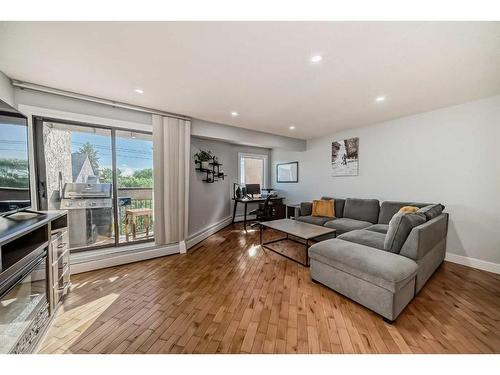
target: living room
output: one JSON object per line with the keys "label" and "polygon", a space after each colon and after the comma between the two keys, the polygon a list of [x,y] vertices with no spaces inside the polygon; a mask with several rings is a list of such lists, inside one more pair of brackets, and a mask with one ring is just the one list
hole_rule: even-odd
{"label": "living room", "polygon": [[78,21],[0,21],[0,348],[1,354],[211,354],[225,358],[224,354],[330,354],[333,361],[341,354],[489,354],[494,366],[500,351],[500,148],[500,22],[465,19],[459,22],[312,21]]}

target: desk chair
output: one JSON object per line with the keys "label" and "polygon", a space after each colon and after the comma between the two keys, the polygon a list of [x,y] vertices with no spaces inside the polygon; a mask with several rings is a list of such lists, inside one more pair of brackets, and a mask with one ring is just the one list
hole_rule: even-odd
{"label": "desk chair", "polygon": [[257,209],[250,212],[251,215],[256,215],[257,222],[251,225],[252,228],[260,224],[259,221],[267,221],[272,220],[275,216],[275,205],[272,204],[271,199],[278,196],[274,194],[269,194],[266,199],[264,203],[260,203]]}

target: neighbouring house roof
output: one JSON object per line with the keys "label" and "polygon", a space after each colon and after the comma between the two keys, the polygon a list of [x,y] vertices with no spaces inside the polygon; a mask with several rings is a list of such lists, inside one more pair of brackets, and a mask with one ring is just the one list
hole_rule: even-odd
{"label": "neighbouring house roof", "polygon": [[73,153],[71,154],[72,160],[72,173],[73,181],[76,181],[81,172],[83,167],[86,163],[87,162],[91,165],[89,160],[88,155],[81,153]]}

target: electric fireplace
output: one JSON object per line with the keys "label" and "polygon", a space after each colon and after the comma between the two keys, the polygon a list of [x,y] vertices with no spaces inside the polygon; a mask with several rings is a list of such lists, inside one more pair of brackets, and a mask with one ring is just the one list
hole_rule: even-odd
{"label": "electric fireplace", "polygon": [[49,316],[48,283],[47,280],[47,253],[45,251],[23,267],[17,273],[11,280],[10,284],[2,284],[0,292],[0,353],[22,353],[30,351],[39,332],[46,323]]}

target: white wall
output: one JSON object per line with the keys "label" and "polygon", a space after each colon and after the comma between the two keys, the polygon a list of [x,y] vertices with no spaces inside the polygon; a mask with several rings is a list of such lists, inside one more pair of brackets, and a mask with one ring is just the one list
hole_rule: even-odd
{"label": "white wall", "polygon": [[[232,215],[232,193],[233,183],[238,182],[238,153],[240,152],[267,155],[270,164],[270,150],[265,148],[261,148],[237,145],[222,141],[209,140],[196,137],[191,137],[191,159],[190,182],[189,211],[189,236],[193,236],[202,232]],[[202,181],[206,174],[196,171],[194,167],[194,154],[201,149],[206,150],[212,150],[219,160],[224,166],[225,179],[212,183],[207,183]],[[237,215],[243,215],[243,205],[238,205]],[[256,205],[249,205],[248,210],[254,209]],[[268,165],[268,182],[270,178],[270,171]]]}
{"label": "white wall", "polygon": [[[306,152],[291,152],[273,149],[272,155],[273,187],[282,192],[290,202],[298,202],[326,195],[346,197],[377,198],[381,200],[405,200],[443,203],[450,215],[447,252],[500,265],[500,95],[476,101],[361,128],[350,130],[308,141]],[[360,156],[359,177],[331,177],[331,141],[355,136],[360,138]],[[276,184],[275,163],[299,160],[299,184]]]}
{"label": "white wall", "polygon": [[191,135],[202,138],[218,140],[222,140],[234,144],[268,148],[278,148],[290,150],[303,151],[306,149],[306,141],[304,140],[276,135],[259,131],[250,130],[246,129],[197,119],[192,119]]}
{"label": "white wall", "polygon": [[14,106],[15,101],[14,100],[14,94],[13,87],[10,80],[4,73],[0,71],[0,100],[2,100],[12,106]]}

